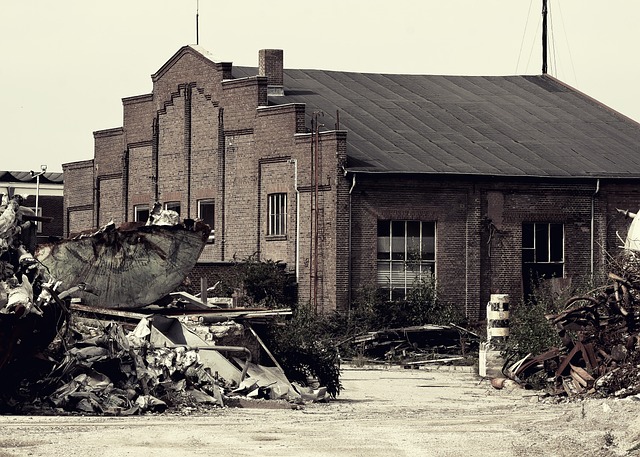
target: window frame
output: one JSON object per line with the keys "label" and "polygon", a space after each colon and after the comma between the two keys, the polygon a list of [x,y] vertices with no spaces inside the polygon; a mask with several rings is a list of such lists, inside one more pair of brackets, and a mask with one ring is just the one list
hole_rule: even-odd
{"label": "window frame", "polygon": [[[169,201],[164,203],[163,208],[165,210],[171,210],[177,212],[178,216],[180,216],[181,208],[181,202],[179,201]],[[175,209],[177,206],[177,210]]]}
{"label": "window frame", "polygon": [[[133,214],[134,222],[141,222],[145,223],[148,221],[150,214],[150,205],[146,204],[140,204],[138,205],[134,205],[133,210]],[[146,218],[145,220],[141,220],[139,216],[139,214],[144,212],[145,210],[146,212]]]}
{"label": "window frame", "polygon": [[533,289],[541,280],[565,277],[566,257],[565,251],[566,241],[565,223],[553,222],[522,222],[521,258],[522,268],[523,292],[525,297],[532,293]]}
{"label": "window frame", "polygon": [[[207,240],[207,244],[215,244],[215,199],[211,198],[206,198],[197,200],[197,210],[198,218],[211,227],[211,231]],[[202,216],[202,208],[203,204],[211,204],[211,224],[204,220]]]}
{"label": "window frame", "polygon": [[[377,272],[376,283],[379,290],[388,295],[388,300],[404,299],[417,281],[435,276],[437,263],[436,254],[437,238],[436,221],[408,220],[385,220],[377,220]],[[417,248],[417,255],[412,246]]]}
{"label": "window frame", "polygon": [[276,192],[267,194],[267,237],[276,238],[286,237],[287,235],[288,223],[287,225],[288,213],[287,209],[288,201],[288,197],[286,192]]}

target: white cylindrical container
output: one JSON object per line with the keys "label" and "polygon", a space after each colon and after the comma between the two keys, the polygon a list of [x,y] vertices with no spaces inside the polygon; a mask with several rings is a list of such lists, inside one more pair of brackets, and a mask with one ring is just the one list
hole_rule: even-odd
{"label": "white cylindrical container", "polygon": [[487,340],[489,344],[500,344],[505,342],[509,335],[509,294],[492,294],[489,302],[487,305]]}

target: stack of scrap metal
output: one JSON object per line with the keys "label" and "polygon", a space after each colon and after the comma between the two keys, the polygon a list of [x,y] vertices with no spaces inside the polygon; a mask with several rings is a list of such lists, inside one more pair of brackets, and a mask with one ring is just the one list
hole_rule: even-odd
{"label": "stack of scrap metal", "polygon": [[640,393],[640,259],[634,251],[625,251],[620,258],[619,271],[610,273],[607,285],[597,290],[594,295],[573,297],[567,301],[565,311],[558,314],[545,316],[555,328],[562,342],[561,348],[552,348],[538,356],[529,355],[504,369],[506,375],[522,384],[539,385],[541,380],[549,393],[570,396],[596,394],[621,397]]}
{"label": "stack of scrap metal", "polygon": [[[36,216],[32,209],[21,206],[22,198],[18,195],[12,198],[3,194],[0,206],[0,373],[13,362],[32,355],[47,347],[67,321],[68,311],[64,302],[65,292],[61,290],[60,284],[33,256],[36,240],[36,222],[46,220]],[[1,377],[6,379],[6,373]]]}
{"label": "stack of scrap metal", "polygon": [[48,373],[34,380],[22,379],[20,389],[5,393],[0,409],[14,413],[51,414],[129,415],[169,411],[178,412],[202,411],[221,406],[250,406],[249,400],[281,400],[280,405],[298,408],[307,401],[326,401],[326,389],[314,389],[289,382],[282,368],[273,360],[275,366],[266,366],[255,363],[256,357],[244,346],[226,346],[203,340],[178,319],[157,315],[143,317],[132,331],[126,332],[121,324],[112,322],[100,327],[92,327],[83,321],[72,320],[72,331],[57,356],[58,361]]}
{"label": "stack of scrap metal", "polygon": [[373,362],[397,363],[408,365],[417,365],[422,363],[447,362],[464,359],[463,355],[467,353],[473,345],[477,345],[479,338],[475,333],[454,325],[421,325],[370,332],[356,336],[351,342],[357,351]]}

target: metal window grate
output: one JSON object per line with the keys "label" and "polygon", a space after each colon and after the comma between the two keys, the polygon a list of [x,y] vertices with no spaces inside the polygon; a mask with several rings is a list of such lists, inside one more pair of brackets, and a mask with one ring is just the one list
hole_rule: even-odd
{"label": "metal window grate", "polygon": [[276,193],[268,195],[268,235],[286,235],[287,231],[287,197],[286,193]]}

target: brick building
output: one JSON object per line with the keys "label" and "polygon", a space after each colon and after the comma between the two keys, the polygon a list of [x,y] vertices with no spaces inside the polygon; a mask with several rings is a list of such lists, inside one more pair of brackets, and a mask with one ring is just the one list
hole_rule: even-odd
{"label": "brick building", "polygon": [[260,50],[257,69],[216,61],[198,46],[184,46],[152,76],[152,93],[123,99],[123,126],[95,132],[95,156],[90,160],[65,164],[65,229],[68,233],[115,222],[145,220],[150,206],[158,200],[187,218],[201,217],[215,230],[199,261],[199,274],[257,253],[260,259],[281,260],[297,278],[300,301],[309,301],[320,310],[348,309],[354,293],[366,287],[378,287],[391,298],[403,297],[416,279],[434,271],[444,300],[458,304],[471,319],[482,318],[483,305],[496,290],[519,298],[526,292],[531,272],[576,280],[605,276],[607,253],[618,248],[617,233],[625,234],[628,224],[615,208],[640,208],[640,125],[547,75],[496,77],[367,74],[331,71],[284,69],[282,50]]}
{"label": "brick building", "polygon": [[45,242],[53,238],[60,238],[64,237],[63,222],[63,173],[57,172],[45,172],[38,177],[36,172],[14,171],[0,171],[0,193],[7,196],[20,195],[24,198],[22,205],[31,208],[40,216],[48,220],[44,222],[37,222],[37,242]]}

